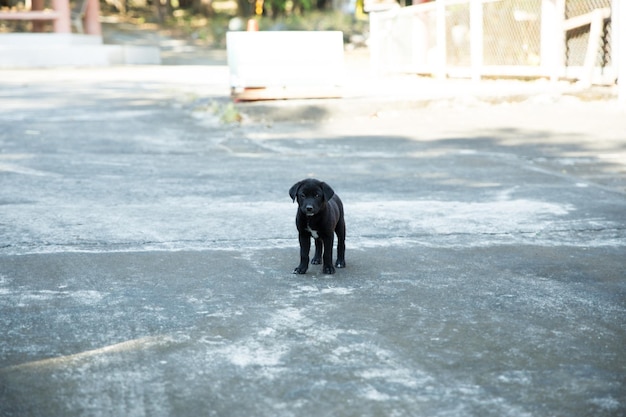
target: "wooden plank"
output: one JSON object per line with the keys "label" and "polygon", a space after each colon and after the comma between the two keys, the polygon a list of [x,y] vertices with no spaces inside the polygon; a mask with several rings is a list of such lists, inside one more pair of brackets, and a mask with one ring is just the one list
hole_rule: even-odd
{"label": "wooden plank", "polygon": [[597,9],[592,12],[592,15],[590,25],[590,30],[588,44],[584,64],[584,71],[580,81],[581,85],[588,87],[592,85],[592,77],[602,37],[605,16],[601,9]]}
{"label": "wooden plank", "polygon": [[566,31],[572,30],[586,25],[590,25],[593,20],[597,18],[597,16],[602,16],[603,19],[608,19],[611,15],[611,8],[599,8],[601,9],[596,9],[589,13],[573,17],[564,21],[563,24],[563,30]]}
{"label": "wooden plank", "polygon": [[304,99],[316,99],[339,98],[343,97],[342,96],[340,87],[334,88],[307,88],[285,87],[270,87],[266,88],[255,88],[233,89],[231,96],[235,102],[250,101],[273,100]]}
{"label": "wooden plank", "polygon": [[0,12],[0,20],[50,20],[50,21],[58,19],[61,15],[57,12],[53,11],[17,11],[15,12]]}

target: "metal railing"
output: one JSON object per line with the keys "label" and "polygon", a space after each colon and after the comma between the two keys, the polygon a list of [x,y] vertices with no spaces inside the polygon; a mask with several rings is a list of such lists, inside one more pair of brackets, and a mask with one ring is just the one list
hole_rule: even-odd
{"label": "metal railing", "polygon": [[611,20],[611,12],[619,0],[438,0],[432,2],[370,14],[370,48],[373,69],[379,73],[398,72],[479,78],[489,76],[544,77],[556,78],[565,77],[578,79],[585,83],[614,83],[617,77],[613,56],[613,43],[615,28]]}

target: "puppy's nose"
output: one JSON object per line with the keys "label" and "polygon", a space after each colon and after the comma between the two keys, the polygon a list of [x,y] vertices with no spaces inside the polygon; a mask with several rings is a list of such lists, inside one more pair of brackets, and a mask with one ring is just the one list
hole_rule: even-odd
{"label": "puppy's nose", "polygon": [[311,205],[307,205],[305,208],[305,209],[307,212],[308,213],[312,213],[314,210],[313,206]]}

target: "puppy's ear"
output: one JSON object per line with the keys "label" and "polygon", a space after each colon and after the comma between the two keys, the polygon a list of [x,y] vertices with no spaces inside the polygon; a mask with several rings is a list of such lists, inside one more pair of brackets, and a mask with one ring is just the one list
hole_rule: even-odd
{"label": "puppy's ear", "polygon": [[322,189],[324,196],[325,200],[328,201],[334,196],[334,190],[327,184],[323,182],[320,185]]}
{"label": "puppy's ear", "polygon": [[289,191],[289,194],[293,201],[295,202],[297,195],[298,190],[300,187],[302,183],[302,181],[300,181],[292,186]]}

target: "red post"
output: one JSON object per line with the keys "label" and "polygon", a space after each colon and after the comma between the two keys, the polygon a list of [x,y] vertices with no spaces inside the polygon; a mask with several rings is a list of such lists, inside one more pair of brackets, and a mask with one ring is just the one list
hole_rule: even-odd
{"label": "red post", "polygon": [[257,31],[259,30],[258,25],[258,21],[254,19],[249,19],[247,22],[247,31]]}
{"label": "red post", "polygon": [[[38,32],[36,33],[44,32],[45,28],[45,21],[37,20],[33,20],[32,23],[32,32]],[[43,11],[44,9],[44,0],[32,0],[31,6],[31,10],[34,11]]]}
{"label": "red post", "polygon": [[85,12],[84,23],[84,29],[86,34],[93,35],[101,36],[102,34],[101,24],[99,20],[100,7],[99,6],[99,0],[84,0],[88,2]]}
{"label": "red post", "polygon": [[69,4],[69,0],[52,0],[52,8],[60,15],[57,19],[53,21],[53,28],[55,33],[71,33],[70,8]]}

